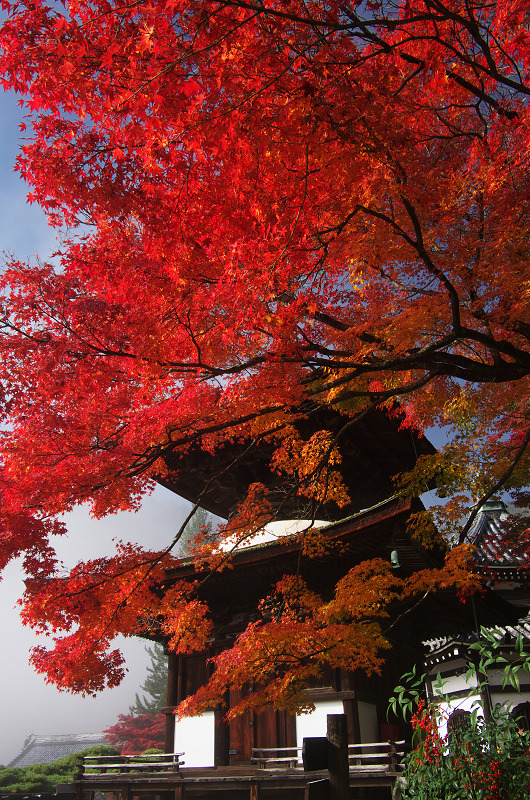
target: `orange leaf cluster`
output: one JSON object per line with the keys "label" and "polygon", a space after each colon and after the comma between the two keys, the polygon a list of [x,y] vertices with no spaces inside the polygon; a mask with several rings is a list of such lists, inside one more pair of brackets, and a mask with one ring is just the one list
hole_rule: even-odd
{"label": "orange leaf cluster", "polygon": [[397,577],[388,561],[379,558],[364,562],[351,570],[337,584],[333,599],[328,602],[310,590],[299,576],[285,576],[276,586],[275,593],[261,603],[263,621],[249,624],[233,646],[211,660],[215,669],[208,683],[181,703],[176,713],[180,716],[200,714],[219,703],[228,690],[243,690],[243,697],[228,710],[226,719],[231,719],[249,709],[260,711],[270,704],[297,714],[313,710],[314,704],[304,691],[313,679],[322,677],[329,667],[353,671],[360,669],[369,675],[381,669],[384,651],[391,647],[382,624],[390,616],[393,603],[409,600],[427,592],[450,588],[459,592],[463,597],[480,589],[480,579],[470,571],[471,551],[466,545],[449,553],[444,567],[436,570],[424,570],[407,579]]}

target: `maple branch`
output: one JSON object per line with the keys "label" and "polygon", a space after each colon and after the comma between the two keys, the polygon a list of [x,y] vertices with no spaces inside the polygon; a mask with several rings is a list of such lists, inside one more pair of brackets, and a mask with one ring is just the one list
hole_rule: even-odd
{"label": "maple branch", "polygon": [[303,54],[310,50],[311,44],[306,47],[302,48],[301,52],[296,54],[287,65],[277,74],[273,76],[257,89],[252,91],[239,102],[232,105],[226,110],[205,118],[193,125],[188,126],[181,131],[182,135],[204,125],[204,124],[214,122],[224,117],[233,115],[233,113],[248,104],[251,100],[261,95],[269,88],[278,82],[280,78],[289,73],[297,59]]}
{"label": "maple branch", "polygon": [[329,29],[333,31],[345,30],[351,27],[349,24],[338,25],[335,23],[325,21],[309,15],[305,17],[285,11],[275,9],[260,3],[245,2],[247,0],[214,0],[214,2],[219,2],[224,7],[237,7],[255,11],[259,14],[269,16],[275,17],[301,23],[310,27],[321,26]]}
{"label": "maple branch", "polygon": [[139,94],[144,91],[147,86],[165,74],[173,71],[176,66],[188,60],[192,57],[196,57],[201,54],[212,50],[228,38],[239,29],[255,18],[258,14],[254,14],[239,22],[231,29],[221,36],[215,41],[202,48],[188,52],[182,57],[171,62],[165,67],[153,76],[147,80],[134,92],[114,108],[116,110],[120,108]]}
{"label": "maple branch", "polygon": [[289,237],[277,259],[273,263],[270,268],[271,275],[277,264],[281,261],[291,242],[294,236],[295,230],[299,220],[307,197],[308,185],[308,178],[310,173],[309,168],[309,144],[306,142],[305,149],[305,163],[304,186],[303,195],[298,207],[296,217],[292,225]]}
{"label": "maple branch", "polygon": [[129,10],[133,8],[142,7],[144,0],[134,0],[136,1],[123,5],[116,6],[89,19],[85,22],[79,25],[79,29],[98,21],[102,18],[116,13],[117,12],[125,11]]}
{"label": "maple branch", "polygon": [[506,321],[506,328],[515,332],[521,335],[530,342],[530,324],[526,322],[519,320],[514,321]]}
{"label": "maple branch", "polygon": [[445,286],[451,302],[453,332],[459,337],[461,334],[460,301],[457,291],[444,272],[437,267],[432,260],[427,252],[424,244],[422,227],[413,205],[405,195],[401,193],[400,197],[412,223],[415,231],[416,239],[413,245],[429,272],[433,275]]}
{"label": "maple branch", "polygon": [[[490,75],[495,80],[520,92],[530,93],[530,89],[523,84],[521,80],[516,82],[499,72],[489,44],[482,34],[481,29],[468,4],[469,19],[453,11],[447,6],[437,0],[430,0],[429,5],[433,6],[448,19],[458,23],[467,30],[478,45],[484,56],[488,69],[478,59],[468,57],[465,51],[452,48],[448,42],[444,42],[445,46],[452,50],[467,63],[475,69]],[[507,56],[505,50],[500,47],[492,33],[491,38],[494,39],[498,48],[520,75],[515,61]]]}
{"label": "maple branch", "polygon": [[[268,16],[282,18],[318,29],[319,26],[330,32],[348,31],[352,35],[378,45],[386,54],[396,49],[400,58],[417,66],[419,72],[425,69],[426,65],[424,60],[402,50],[406,40],[391,44],[385,41],[372,29],[405,29],[420,22],[441,22],[451,19],[467,30],[483,52],[487,65],[481,64],[479,59],[468,56],[465,49],[457,49],[448,40],[437,37],[436,41],[449,50],[465,64],[490,76],[496,81],[508,87],[530,95],[530,88],[520,81],[515,81],[508,76],[499,72],[489,46],[483,37],[475,20],[466,18],[450,10],[448,6],[441,3],[431,3],[438,9],[438,18],[430,12],[423,14],[412,14],[405,19],[386,19],[382,16],[371,19],[361,18],[350,9],[343,5],[340,9],[350,21],[346,23],[330,20],[317,19],[313,16],[304,17],[257,3],[245,2],[245,0],[223,0],[223,6],[233,6],[249,9]],[[506,109],[491,95],[451,69],[446,69],[446,76],[509,119],[518,118],[517,112]],[[410,36],[410,42],[435,37],[415,34]]]}
{"label": "maple branch", "polygon": [[477,515],[487,501],[494,495],[501,490],[514,471],[517,465],[523,456],[530,442],[530,428],[528,428],[521,444],[518,448],[513,459],[508,467],[494,485],[479,499],[471,513],[459,536],[458,543],[463,545],[475,519]]}
{"label": "maple branch", "polygon": [[399,614],[393,622],[387,627],[383,630],[383,634],[386,635],[393,628],[405,617],[412,612],[418,607],[422,604],[429,595],[432,590],[426,590],[425,592],[416,602],[403,612]]}
{"label": "maple branch", "polygon": [[[486,92],[481,90],[473,84],[452,70],[447,70],[446,73],[448,77],[463,88],[467,89],[471,93],[494,109],[499,115],[511,120],[519,118],[519,113],[506,108],[498,101]],[[530,95],[530,90],[525,87],[520,90]],[[412,60],[412,57],[406,60]]]}
{"label": "maple branch", "polygon": [[[345,375],[325,385],[329,388],[347,383],[362,375],[379,374],[386,372],[398,373],[406,369],[420,369],[436,375],[446,375],[479,383],[497,383],[507,381],[519,380],[530,373],[526,356],[523,363],[511,363],[503,361],[490,364],[455,353],[446,352],[442,349],[453,343],[463,343],[456,334],[450,334],[436,342],[397,358],[375,359],[365,362],[352,363],[351,360],[339,361],[328,358],[313,358],[312,363],[316,366],[338,370],[347,370]],[[303,382],[312,382],[314,376],[310,376]]]}
{"label": "maple branch", "polygon": [[[514,359],[521,367],[521,377],[530,371],[530,354],[517,347],[505,339],[498,339],[491,335],[487,335],[477,331],[465,327],[461,327],[461,337],[477,342],[483,345],[493,352],[502,353]],[[502,365],[511,366],[501,361]],[[499,363],[494,366],[501,366]]]}

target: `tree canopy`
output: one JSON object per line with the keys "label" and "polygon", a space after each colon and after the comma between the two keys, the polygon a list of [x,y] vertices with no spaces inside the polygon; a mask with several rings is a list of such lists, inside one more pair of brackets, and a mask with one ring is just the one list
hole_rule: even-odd
{"label": "tree canopy", "polygon": [[[530,34],[525,0],[410,0],[337,3],[333,0],[145,0],[113,6],[106,0],[75,0],[66,3],[12,2],[0,34],[2,85],[19,93],[28,118],[18,168],[30,187],[30,201],[39,203],[63,235],[54,264],[9,262],[1,275],[1,565],[23,552],[28,576],[24,616],[35,628],[58,635],[56,649],[37,648],[33,662],[60,686],[89,692],[121,679],[121,655],[109,647],[114,635],[163,616],[174,649],[203,646],[207,632],[207,613],[186,584],[162,600],[150,590],[171,563],[171,548],[153,555],[125,543],[114,557],[79,565],[67,576],[58,575],[49,537],[64,530],[57,516],[77,503],[90,502],[95,516],[136,506],[155,478],[164,478],[168,453],[178,458],[194,446],[210,453],[227,441],[274,441],[273,465],[317,508],[328,499],[346,501],[334,439],[321,430],[304,442],[294,424],[314,405],[341,410],[345,430],[372,407],[401,408],[407,426],[447,425],[449,444],[400,482],[400,491],[421,493],[432,480],[451,499],[440,516],[450,534],[472,504],[503,488],[524,505],[528,498],[529,247],[528,141]],[[247,536],[267,514],[260,487],[252,487],[249,501],[227,529]]]}
{"label": "tree canopy", "polygon": [[137,755],[153,749],[163,753],[165,734],[165,715],[158,713],[142,713],[135,715],[118,715],[118,722],[105,731],[105,737],[113,747],[117,748],[122,755]]}

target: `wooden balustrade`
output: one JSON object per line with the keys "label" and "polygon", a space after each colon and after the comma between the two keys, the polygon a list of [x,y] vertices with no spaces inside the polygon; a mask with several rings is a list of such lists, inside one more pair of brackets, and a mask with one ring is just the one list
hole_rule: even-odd
{"label": "wooden balustrade", "polygon": [[404,754],[403,748],[405,741],[404,740],[397,742],[383,742],[350,744],[348,747],[348,755],[350,772],[388,772],[397,773],[400,759]]}
{"label": "wooden balustrade", "polygon": [[[382,742],[350,744],[348,748],[348,756],[350,772],[358,773],[363,772],[371,773],[376,772],[397,773],[400,759],[404,754],[403,748],[405,740],[397,742]],[[302,768],[302,747],[290,747],[286,748],[253,748],[252,762],[260,768],[268,769],[295,768]]]}
{"label": "wooden balustrade", "polygon": [[253,748],[253,752],[252,763],[256,763],[261,768],[295,768],[301,765],[301,761],[302,747],[290,747],[286,748]]}
{"label": "wooden balustrade", "polygon": [[180,760],[184,753],[166,753],[162,754],[132,755],[90,756],[84,756],[81,770],[81,778],[91,778],[101,775],[116,774],[143,773],[147,772],[156,774],[163,773],[173,773],[178,772],[185,762]]}

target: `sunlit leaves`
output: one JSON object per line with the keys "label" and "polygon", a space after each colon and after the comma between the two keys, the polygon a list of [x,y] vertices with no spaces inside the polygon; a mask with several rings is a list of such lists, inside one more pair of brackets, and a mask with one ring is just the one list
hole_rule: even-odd
{"label": "sunlit leaves", "polygon": [[[436,520],[446,541],[456,537],[469,508],[499,485],[522,503],[528,500],[529,289],[528,104],[529,35],[524,2],[437,4],[435,13],[420,0],[397,4],[272,1],[265,8],[203,0],[139,2],[113,10],[104,0],[80,0],[48,6],[38,2],[11,6],[0,35],[2,83],[23,97],[27,138],[16,166],[52,224],[66,231],[53,266],[10,263],[0,277],[0,377],[2,526],[0,564],[24,552],[29,575],[26,620],[45,629],[78,630],[69,661],[39,653],[37,665],[76,690],[75,662],[86,658],[88,688],[104,683],[106,653],[113,637],[167,612],[165,633],[179,650],[204,644],[208,626],[206,609],[183,591],[163,613],[151,589],[162,576],[167,556],[131,551],[60,577],[48,538],[63,531],[55,517],[86,500],[96,516],[137,505],[156,477],[168,477],[168,455],[177,467],[190,448],[211,453],[236,441],[273,444],[271,467],[312,514],[326,502],[342,507],[349,493],[341,478],[340,437],[371,406],[401,413],[403,427],[445,426],[450,442],[444,451],[399,481],[401,493],[419,493],[429,487],[451,498]],[[275,511],[264,487],[254,484],[240,510],[222,531],[226,548],[205,541],[196,556],[202,565],[225,566],[229,549],[253,538]],[[302,431],[298,423],[326,405],[343,414],[344,431]],[[394,595],[392,580],[366,576],[365,615]],[[428,547],[436,540],[430,520],[414,518],[414,534]],[[318,554],[323,543],[310,525],[301,547],[308,556]],[[120,666],[108,661],[110,681],[118,680]],[[331,609],[320,633],[337,622]]]}

